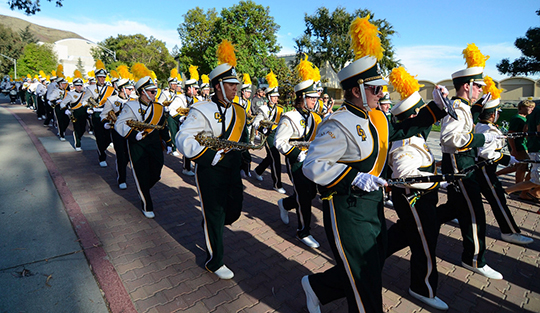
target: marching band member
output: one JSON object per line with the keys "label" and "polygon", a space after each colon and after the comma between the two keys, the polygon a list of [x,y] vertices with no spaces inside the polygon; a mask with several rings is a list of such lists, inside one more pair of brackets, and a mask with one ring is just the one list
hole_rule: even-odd
{"label": "marching band member", "polygon": [[[44,72],[40,70],[40,76],[35,88],[35,92],[37,103],[37,114],[39,118],[38,117],[39,120],[48,118],[47,117],[47,111],[45,107],[44,99],[44,95],[45,97],[47,91],[47,87],[45,85],[46,77]],[[45,124],[43,125],[47,127],[49,123]]]}
{"label": "marching band member", "polygon": [[[252,85],[251,80],[249,74],[245,73],[243,75],[243,83],[241,87],[241,98],[237,94],[233,100],[233,102],[238,104],[243,107],[246,112],[247,116],[247,122],[248,130],[251,130],[252,123],[254,117],[250,114],[251,106],[251,99],[250,101],[251,93],[251,89]],[[250,169],[251,161],[251,156],[248,151],[245,151],[243,161],[241,173],[242,178],[251,177]],[[251,133],[250,136],[251,139]]]}
{"label": "marching band member", "polygon": [[503,154],[501,151],[505,144],[505,140],[502,132],[494,125],[497,121],[499,115],[500,99],[500,94],[502,90],[498,89],[493,81],[490,77],[486,76],[483,81],[487,84],[484,88],[484,94],[491,95],[491,99],[485,103],[479,116],[479,121],[476,126],[476,132],[484,134],[490,133],[498,138],[478,149],[478,160],[494,160],[494,163],[483,167],[476,172],[476,177],[480,185],[482,193],[489,203],[501,231],[501,238],[505,241],[518,244],[529,244],[533,242],[533,239],[520,234],[520,230],[514,219],[506,201],[506,195],[501,183],[497,178],[496,171],[498,164],[507,165],[513,165],[518,163],[518,160],[513,156]]}
{"label": "marching band member", "polygon": [[[411,250],[410,269],[410,284],[409,293],[415,298],[439,310],[448,310],[448,305],[437,296],[438,275],[435,255],[438,235],[440,230],[436,213],[439,183],[418,183],[410,185],[392,187],[393,206],[400,219],[388,229],[388,244],[387,257],[409,245]],[[423,132],[409,138],[392,142],[389,150],[388,163],[392,171],[392,178],[424,176],[430,176],[436,174],[435,158],[427,146],[426,140],[431,129],[429,128]],[[415,78],[405,71],[403,67],[392,69],[389,79],[393,86],[401,95],[402,100],[392,108],[391,113],[400,122],[416,116],[419,110],[426,105],[418,92],[421,86]],[[424,192],[419,196],[413,195]],[[407,199],[412,195],[412,200]]]}
{"label": "marching band member", "polygon": [[87,115],[86,108],[83,104],[83,100],[85,93],[83,90],[84,83],[80,71],[76,70],[74,74],[74,78],[73,82],[74,90],[69,91],[64,99],[60,104],[60,111],[71,118],[73,126],[73,134],[75,145],[75,150],[78,152],[82,151],[81,144],[81,139],[85,131],[86,125],[86,119]]}
{"label": "marching band member", "polygon": [[382,49],[376,26],[370,23],[369,16],[353,20],[349,32],[352,36],[352,44],[356,59],[337,74],[345,94],[345,101],[341,108],[328,117],[319,125],[315,139],[311,143],[303,167],[304,175],[317,184],[323,200],[323,214],[326,233],[337,264],[323,273],[304,276],[301,282],[306,294],[309,313],[320,312],[320,306],[343,297],[347,298],[349,312],[382,312],[382,270],[386,255],[386,225],[383,208],[383,194],[380,187],[386,185],[386,181],[380,177],[384,175],[389,142],[412,136],[427,128],[445,114],[441,106],[431,103],[419,112],[417,117],[397,124],[390,123],[381,110],[376,110],[378,101],[382,96],[382,86],[387,84],[378,70],[378,61],[382,56]]}
{"label": "marching band member", "polygon": [[[177,110],[182,107],[182,102],[180,98],[181,93],[180,88],[178,81],[178,77],[179,75],[177,69],[173,68],[170,73],[170,77],[168,79],[169,90],[163,92],[166,98],[166,100],[162,103],[166,103],[165,108],[166,112],[168,112],[167,116],[167,120],[171,138],[175,138],[178,131],[179,125],[184,117]],[[173,139],[173,156],[180,156]]]}
{"label": "marching band member", "polygon": [[[440,142],[443,155],[442,162],[442,173],[456,173],[463,169],[474,165],[477,154],[477,148],[488,144],[494,140],[496,136],[490,133],[474,133],[474,117],[470,107],[474,100],[479,98],[482,88],[485,84],[483,80],[483,71],[487,57],[483,56],[475,44],[470,44],[463,52],[469,68],[451,74],[453,82],[457,95],[450,100],[458,117],[457,121],[448,115],[441,122]],[[469,270],[492,279],[502,279],[503,275],[494,270],[486,264],[485,255],[486,246],[485,242],[486,222],[484,209],[481,196],[481,188],[477,179],[473,173],[469,173],[467,177],[461,180],[457,184],[448,186],[448,200],[446,204],[438,207],[438,219],[443,223],[458,217],[463,240],[462,266]],[[443,101],[436,90],[444,87],[438,86],[434,91],[434,99],[438,104]]]}
{"label": "marching band member", "polygon": [[[52,70],[53,74],[50,78],[51,83],[46,87],[46,92],[44,97],[45,99],[45,104],[44,102],[45,107],[46,117],[44,121],[44,126],[52,126],[54,122],[54,111],[52,107],[50,105],[48,100],[53,90],[57,89],[59,85],[55,82],[57,78],[56,75],[56,71]],[[63,71],[63,65],[59,64],[57,69],[61,72]]]}
{"label": "marching band member", "polygon": [[[180,95],[180,100],[184,103],[180,105],[183,108],[191,108],[192,105],[199,102],[197,95],[196,87],[198,87],[199,74],[196,66],[192,65],[189,67],[190,79],[185,81],[184,87],[185,93]],[[183,160],[183,167],[182,174],[189,176],[195,176],[195,174],[192,170],[191,160],[184,155]]]}
{"label": "marching band member", "polygon": [[[139,79],[135,85],[135,89],[139,97],[137,100],[132,100],[125,103],[121,112],[114,126],[114,130],[127,140],[128,149],[130,162],[138,193],[142,203],[142,211],[146,218],[155,218],[153,203],[150,192],[150,189],[160,180],[164,159],[162,145],[162,139],[166,144],[168,153],[172,152],[172,144],[166,124],[166,119],[163,106],[154,101],[157,93],[157,89],[145,66],[137,62],[132,68],[133,76],[139,77],[145,74],[148,75]],[[129,126],[129,121],[143,122],[144,127]]]}
{"label": "marching band member", "polygon": [[316,196],[316,185],[305,176],[302,171],[302,165],[307,153],[306,149],[292,145],[295,142],[310,142],[315,137],[317,126],[322,119],[318,114],[313,112],[319,97],[316,88],[316,84],[313,80],[315,69],[312,63],[308,61],[306,55],[306,59],[301,61],[296,70],[302,81],[293,88],[296,94],[295,109],[284,114],[281,118],[275,134],[275,148],[285,156],[286,165],[293,184],[294,194],[286,198],[278,200],[278,204],[281,219],[285,224],[289,224],[288,210],[297,209],[298,226],[296,237],[303,243],[312,248],[318,248],[320,245],[310,233],[312,199]]}
{"label": "marching band member", "polygon": [[[108,97],[106,102],[100,115],[100,118],[104,128],[108,130],[114,127],[115,121],[121,112],[126,103],[131,100],[130,98],[133,88],[129,79],[125,78],[121,78],[115,82],[118,93]],[[126,170],[129,158],[127,143],[126,139],[117,132],[111,131],[112,140],[116,155],[116,161],[117,181],[119,189],[123,190],[127,189],[126,176]]]}
{"label": "marching band member", "polygon": [[[58,88],[54,89],[51,94],[49,100],[49,105],[54,108],[55,112],[58,111],[56,118],[58,125],[58,134],[60,141],[65,141],[65,131],[69,123],[69,119],[64,113],[60,111],[60,106],[57,104],[60,104],[66,95],[66,90],[68,83],[65,78],[58,76],[61,78],[57,79]],[[65,119],[68,119],[66,124]],[[63,75],[61,72],[59,75]],[[64,116],[59,116],[61,114]]]}
{"label": "marching band member", "polygon": [[208,75],[203,74],[202,76],[201,74],[201,82],[202,80],[201,89],[200,100],[203,101],[209,101],[210,99],[210,88],[209,79]]}
{"label": "marching band member", "polygon": [[268,102],[260,107],[258,114],[255,118],[253,124],[256,129],[259,129],[260,121],[270,122],[274,125],[269,126],[266,133],[267,139],[265,144],[266,156],[254,170],[254,175],[257,180],[262,181],[263,179],[262,175],[266,168],[270,166],[273,183],[273,189],[282,194],[285,194],[286,192],[282,185],[281,176],[281,160],[279,152],[274,145],[275,131],[283,113],[283,108],[277,104],[279,95],[278,90],[278,82],[275,74],[271,71],[266,77],[269,85],[266,91]]}
{"label": "marching band member", "polygon": [[223,263],[223,231],[225,225],[230,225],[240,217],[243,199],[243,187],[240,172],[242,157],[240,151],[226,148],[216,150],[201,145],[194,137],[199,133],[221,139],[237,142],[247,142],[246,113],[242,107],[232,102],[236,93],[239,82],[236,77],[236,59],[233,46],[229,41],[224,40],[217,49],[218,55],[218,65],[209,75],[215,93],[211,100],[198,103],[192,106],[188,116],[181,126],[176,138],[177,145],[182,154],[196,163],[195,172],[203,216],[203,226],[205,238],[207,256],[205,266],[207,270],[214,273],[221,279],[230,279],[234,277],[234,273]]}

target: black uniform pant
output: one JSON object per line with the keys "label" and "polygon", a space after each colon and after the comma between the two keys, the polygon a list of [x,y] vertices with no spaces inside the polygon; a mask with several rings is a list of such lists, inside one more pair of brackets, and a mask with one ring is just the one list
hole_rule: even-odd
{"label": "black uniform pant", "polygon": [[502,233],[506,234],[519,233],[521,232],[513,217],[507,204],[504,190],[501,183],[498,179],[496,174],[497,164],[491,164],[480,169],[475,172],[476,176],[481,188],[482,193],[489,203]]}
{"label": "black uniform pant", "polygon": [[111,133],[115,151],[116,153],[116,160],[117,182],[119,184],[126,182],[126,171],[127,165],[129,161],[129,156],[127,144],[127,140],[115,131],[112,129]]}
{"label": "black uniform pant", "polygon": [[[439,220],[439,224],[445,223],[455,218],[458,218],[463,240],[463,244],[464,250],[462,254],[462,261],[470,266],[480,268],[486,264],[485,257],[486,243],[485,245],[486,219],[481,194],[481,187],[474,174],[470,174],[466,178],[457,182],[457,186],[451,184],[448,188],[448,202],[437,207],[437,215]],[[443,153],[442,168],[442,173],[455,173],[454,168],[460,170],[469,166],[474,165],[475,159],[474,157],[475,151],[471,150],[466,153],[460,154],[453,154]]]}
{"label": "black uniform pant", "polygon": [[271,175],[273,182],[273,188],[282,188],[281,173],[281,157],[279,152],[273,144],[274,138],[274,133],[272,132],[268,137],[265,144],[265,148],[267,155],[255,169],[256,174],[260,175],[270,166],[271,171]]}
{"label": "black uniform pant", "polygon": [[163,153],[160,146],[155,146],[145,145],[145,142],[132,142],[126,141],[127,143],[132,170],[139,195],[141,199],[143,211],[154,211],[153,202],[150,193],[150,189],[160,180],[161,172],[164,163],[163,157]]}
{"label": "black uniform pant", "polygon": [[28,91],[25,92],[25,97],[27,105],[27,107],[35,108],[33,95]]}
{"label": "black uniform pant", "polygon": [[[437,190],[424,194],[412,204],[409,201],[406,197],[406,189],[400,188],[392,188],[392,196],[394,207],[400,219],[388,229],[388,244],[387,257],[409,245],[412,253],[410,260],[411,272],[410,278],[411,280],[410,289],[415,292],[425,297],[434,298],[436,295],[438,280],[438,274],[436,264],[436,246],[440,228],[437,222],[437,213],[436,209],[438,201],[438,194]],[[411,193],[419,190],[411,189]]]}
{"label": "black uniform pant", "polygon": [[41,118],[41,117],[46,115],[45,107],[44,104],[43,97],[35,95],[33,95],[34,101],[37,105],[36,112],[38,117]]}
{"label": "black uniform pant", "polygon": [[174,117],[170,115],[167,118],[167,123],[168,127],[171,137],[173,145],[172,146],[173,151],[177,151],[176,144],[176,135],[179,129],[179,121],[180,115]]}
{"label": "black uniform pant", "polygon": [[298,222],[297,234],[298,238],[303,238],[310,235],[310,228],[312,213],[312,200],[316,194],[316,185],[310,180],[306,178],[302,171],[302,163],[296,162],[290,165],[290,160],[286,157],[286,163],[293,185],[294,191],[293,195],[283,199],[283,205],[286,210],[296,209]]}
{"label": "black uniform pant", "polygon": [[94,135],[96,140],[97,148],[98,152],[99,162],[105,161],[107,156],[105,152],[108,147],[112,141],[111,134],[110,130],[104,128],[100,116],[100,112],[94,112],[92,115],[92,123],[94,127]]}
{"label": "black uniform pant", "polygon": [[355,196],[339,195],[334,195],[332,199],[323,201],[323,211],[325,230],[337,264],[327,271],[309,276],[310,283],[319,300],[323,304],[345,297],[347,298],[349,312],[382,312],[382,270],[386,256],[386,230],[382,199],[382,190],[376,191]]}
{"label": "black uniform pant", "polygon": [[59,136],[62,138],[66,137],[65,136],[65,132],[68,127],[70,122],[70,118],[65,114],[65,109],[60,109],[60,105],[56,105],[54,109],[58,126]]}
{"label": "black uniform pant", "polygon": [[86,128],[86,120],[88,115],[85,107],[83,107],[73,110],[73,115],[76,120],[73,124],[73,134],[75,143],[75,147],[81,147],[81,140]]}
{"label": "black uniform pant", "polygon": [[243,187],[239,170],[239,166],[233,167],[223,167],[218,164],[215,166],[202,166],[197,164],[195,168],[196,182],[200,198],[203,216],[203,228],[205,236],[206,248],[207,256],[205,266],[207,270],[213,272],[219,269],[223,264],[223,256],[224,252],[223,241],[223,233],[225,225],[230,225],[240,217],[243,199]]}
{"label": "black uniform pant", "polygon": [[54,119],[55,112],[54,110],[48,102],[49,101],[45,101],[44,104],[45,111],[45,115],[46,117],[44,121],[44,125],[48,125],[52,120],[54,123],[55,117]]}

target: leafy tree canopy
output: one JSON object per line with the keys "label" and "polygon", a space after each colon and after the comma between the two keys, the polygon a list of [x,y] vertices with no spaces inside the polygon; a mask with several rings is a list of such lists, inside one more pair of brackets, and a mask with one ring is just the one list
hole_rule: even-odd
{"label": "leafy tree canopy", "polygon": [[[8,6],[9,4],[11,10],[18,10],[22,11],[27,15],[33,15],[40,11],[41,11],[39,0],[31,1],[33,0],[8,0]],[[62,4],[63,0],[56,0],[54,1],[57,7],[62,7]],[[48,2],[52,2],[52,0],[47,0]]]}
{"label": "leafy tree canopy", "polygon": [[58,62],[57,56],[53,50],[52,45],[48,44],[42,44],[40,45],[32,43],[25,46],[23,54],[17,61],[17,68],[18,76],[25,76],[29,74],[33,76],[42,70],[46,73],[50,73],[52,70],[56,70]]}
{"label": "leafy tree canopy", "polygon": [[[0,53],[6,56],[14,59],[18,59],[23,52],[24,44],[21,39],[19,35],[10,29],[0,24]],[[6,58],[0,55],[0,78],[13,71],[13,62]]]}
{"label": "leafy tree canopy", "polygon": [[377,26],[380,32],[379,36],[384,50],[383,57],[379,63],[384,73],[387,74],[395,67],[400,65],[399,60],[395,60],[395,55],[391,41],[391,36],[395,34],[393,26],[384,19],[375,19],[375,15],[370,10],[364,9],[357,9],[352,14],[348,12],[342,7],[338,7],[331,13],[327,7],[322,7],[317,9],[316,13],[312,15],[305,14],[305,19],[306,28],[303,35],[295,40],[297,55],[297,61],[302,58],[304,53],[308,54],[310,59],[316,66],[320,67],[328,61],[334,72],[338,72],[350,61],[355,57],[350,46],[350,37],[348,34],[349,27],[354,18],[370,15],[370,22]]}
{"label": "leafy tree canopy", "polygon": [[[514,76],[519,75],[531,75],[540,73],[540,27],[528,28],[525,37],[518,37],[514,43],[514,45],[522,52],[522,56],[511,62],[508,58],[501,61],[497,66],[497,68],[501,74],[505,74]],[[535,13],[540,16],[540,9]]]}
{"label": "leafy tree canopy", "polygon": [[34,43],[38,43],[38,40],[30,30],[30,24],[28,24],[25,29],[21,30],[20,29],[19,35],[21,39],[24,44]]}

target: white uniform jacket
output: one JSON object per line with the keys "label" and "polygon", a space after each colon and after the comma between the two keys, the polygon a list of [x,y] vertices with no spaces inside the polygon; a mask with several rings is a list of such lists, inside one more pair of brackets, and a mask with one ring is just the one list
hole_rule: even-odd
{"label": "white uniform jacket", "polygon": [[115,94],[115,89],[111,85],[105,84],[102,86],[96,84],[90,85],[85,89],[85,96],[82,101],[86,102],[89,97],[94,98],[99,105],[92,110],[95,112],[101,112],[107,100],[107,98],[114,94]]}
{"label": "white uniform jacket", "polygon": [[484,143],[484,135],[474,133],[474,124],[470,106],[469,106],[467,101],[460,98],[453,98],[451,101],[458,117],[458,121],[448,115],[441,120],[441,128],[440,135],[441,149],[443,153],[455,154],[459,152],[469,151],[472,148],[482,146]]}
{"label": "white uniform jacket", "polygon": [[121,98],[118,94],[108,97],[107,99],[100,114],[100,117],[101,121],[108,119],[108,112],[112,110],[117,116],[119,115],[123,108],[124,104],[128,102],[131,99],[125,99]]}
{"label": "white uniform jacket", "polygon": [[64,109],[67,107],[72,110],[82,107],[82,99],[84,96],[84,91],[78,92],[74,90],[68,92],[60,104],[60,109]]}
{"label": "white uniform jacket", "polygon": [[[480,158],[493,160],[494,162],[498,162],[504,165],[508,165],[510,160],[510,155],[504,155],[501,151],[505,144],[505,139],[496,139],[482,147],[478,148],[478,157]],[[494,125],[489,122],[479,122],[476,126],[476,131],[483,134],[486,133],[491,133],[498,136],[503,136],[502,132]]]}
{"label": "white uniform jacket", "polygon": [[283,108],[277,105],[272,106],[271,108],[268,104],[264,104],[260,106],[260,107],[256,117],[255,118],[253,122],[255,129],[259,129],[259,123],[263,120],[270,121],[274,121],[272,122],[277,123],[271,127],[271,131],[277,128],[277,124],[278,124],[283,113]]}
{"label": "white uniform jacket", "polygon": [[321,120],[320,116],[315,113],[307,111],[300,113],[297,109],[284,113],[276,130],[274,144],[278,151],[290,159],[294,163],[297,159],[301,151],[302,150],[290,144],[291,141],[312,141],[316,134],[317,127]]}

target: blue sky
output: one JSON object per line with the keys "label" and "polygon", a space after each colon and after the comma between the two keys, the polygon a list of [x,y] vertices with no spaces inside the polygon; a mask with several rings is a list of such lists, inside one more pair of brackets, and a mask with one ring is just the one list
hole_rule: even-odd
{"label": "blue sky", "polygon": [[[540,27],[540,17],[534,12],[540,9],[540,3],[536,0],[504,1],[500,0],[484,1],[411,1],[405,5],[400,1],[387,1],[365,2],[340,0],[336,1],[303,0],[291,1],[276,0],[272,1],[254,1],[270,8],[270,13],[281,28],[278,33],[278,41],[282,48],[281,54],[294,53],[294,39],[302,35],[305,28],[304,14],[313,15],[317,8],[324,6],[332,10],[341,5],[350,12],[356,9],[370,9],[377,18],[385,18],[398,33],[392,39],[397,56],[412,75],[418,75],[418,79],[426,79],[436,82],[449,78],[452,73],[465,67],[461,52],[468,43],[475,43],[483,53],[492,57],[487,61],[485,73],[495,79],[505,78],[498,73],[495,66],[502,58],[514,59],[520,56],[520,51],[515,48],[513,44],[516,38],[524,35],[529,27]],[[141,33],[165,41],[169,50],[175,45],[181,46],[177,31],[178,25],[183,22],[183,15],[189,10],[197,6],[204,9],[215,8],[218,12],[224,7],[230,7],[240,1],[220,0],[207,0],[202,2],[184,1],[157,1],[153,3],[138,0],[128,1],[82,1],[64,0],[64,7],[56,8],[53,3],[41,1],[42,11],[34,16],[26,16],[18,11],[10,11],[5,1],[0,4],[0,14],[18,17],[44,26],[73,31],[90,40],[97,42],[111,36]]]}

